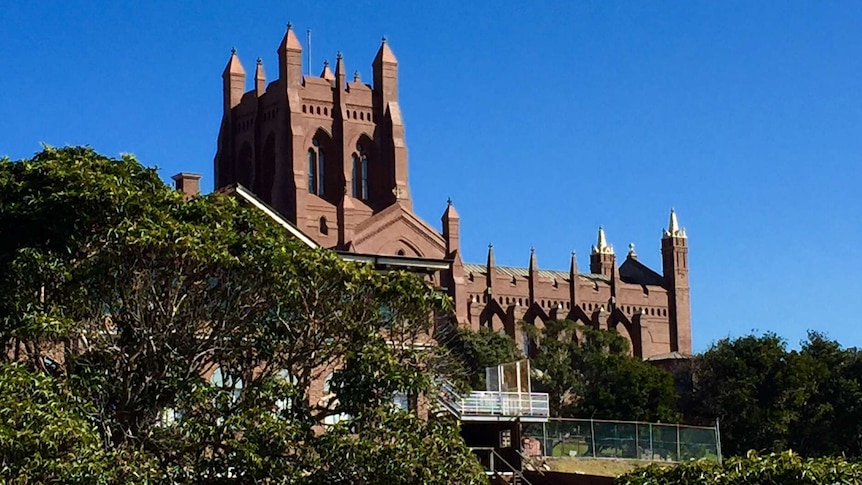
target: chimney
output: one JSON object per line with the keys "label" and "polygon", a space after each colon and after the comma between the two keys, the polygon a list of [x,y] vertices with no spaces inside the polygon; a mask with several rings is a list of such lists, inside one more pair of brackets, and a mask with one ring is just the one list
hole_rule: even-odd
{"label": "chimney", "polygon": [[173,176],[172,178],[175,182],[175,187],[177,191],[183,192],[187,200],[200,194],[200,184],[201,174],[182,172]]}

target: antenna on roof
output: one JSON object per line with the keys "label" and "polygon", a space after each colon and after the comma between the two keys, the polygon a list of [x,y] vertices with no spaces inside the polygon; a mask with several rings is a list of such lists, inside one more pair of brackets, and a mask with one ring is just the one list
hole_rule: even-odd
{"label": "antenna on roof", "polygon": [[310,70],[311,68],[311,29],[307,29],[307,64],[306,71],[307,69],[307,74],[310,78],[311,74]]}

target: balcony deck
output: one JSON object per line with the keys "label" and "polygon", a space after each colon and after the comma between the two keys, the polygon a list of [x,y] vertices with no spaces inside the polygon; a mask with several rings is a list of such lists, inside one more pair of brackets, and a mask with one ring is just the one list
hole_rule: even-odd
{"label": "balcony deck", "polygon": [[549,417],[549,398],[547,393],[539,393],[480,391],[473,391],[463,396],[455,390],[453,386],[447,383],[441,386],[440,403],[462,421],[510,421],[519,420],[525,422],[547,422]]}

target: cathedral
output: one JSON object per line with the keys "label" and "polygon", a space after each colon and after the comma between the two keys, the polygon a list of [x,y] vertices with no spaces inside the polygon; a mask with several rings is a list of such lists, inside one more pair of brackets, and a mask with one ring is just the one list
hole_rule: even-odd
{"label": "cathedral", "polygon": [[[582,271],[573,252],[568,270],[542,270],[532,249],[527,267],[497,266],[491,245],[484,263],[463,262],[460,244],[460,218],[451,200],[444,209],[439,230],[413,212],[408,177],[408,157],[404,121],[398,101],[398,62],[385,37],[372,63],[373,77],[369,85],[356,73],[348,75],[340,52],[333,68],[325,62],[319,76],[303,75],[302,47],[290,25],[278,49],[278,78],[268,83],[261,59],[256,61],[252,89],[247,91],[247,74],[234,50],[223,73],[223,114],[215,160],[215,188],[239,190],[251,197],[255,204],[277,217],[305,243],[338,251],[345,258],[386,268],[402,268],[425,273],[432,282],[451,296],[458,324],[476,329],[485,326],[511,335],[528,356],[534,347],[517,325],[522,321],[540,324],[551,319],[571,319],[599,328],[616,330],[630,341],[633,356],[659,362],[681,358],[691,353],[691,328],[686,234],[673,211],[661,238],[662,269],[656,272],[639,261],[632,245],[620,264],[601,227],[591,252],[587,271]],[[198,184],[178,174],[178,187]]]}

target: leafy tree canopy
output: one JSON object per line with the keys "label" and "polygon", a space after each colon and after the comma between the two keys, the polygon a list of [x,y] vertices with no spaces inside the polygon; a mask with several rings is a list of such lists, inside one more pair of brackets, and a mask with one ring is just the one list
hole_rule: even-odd
{"label": "leafy tree canopy", "polygon": [[[456,424],[420,421],[392,408],[393,393],[416,396],[433,392],[433,376],[441,367],[439,353],[427,344],[435,315],[447,311],[447,300],[411,274],[384,274],[343,261],[331,251],[306,249],[261,213],[219,193],[187,200],[161,182],[154,170],[143,167],[131,156],[111,160],[87,148],[46,149],[29,160],[0,162],[0,328],[7,351],[2,354],[2,399],[11,401],[15,387],[40,390],[32,399],[21,401],[0,424],[0,454],[4,479],[26,483],[45,481],[75,482],[70,477],[97,477],[105,483],[418,483],[483,483],[484,475],[458,436]],[[310,387],[334,368],[329,395],[311,400]],[[321,435],[319,422],[337,415],[345,420]],[[67,423],[76,433],[62,435]]]}
{"label": "leafy tree canopy", "polygon": [[708,460],[687,462],[674,466],[655,465],[633,471],[616,479],[615,483],[619,485],[651,485],[655,484],[672,485],[796,485],[844,484],[859,483],[862,479],[862,465],[842,458],[823,458],[805,459],[792,452],[774,453],[763,456],[751,451],[746,456],[727,459],[723,464]]}
{"label": "leafy tree canopy", "polygon": [[674,422],[679,418],[676,409],[677,398],[672,375],[647,363],[629,356],[627,339],[615,332],[595,329],[568,320],[547,322],[542,329],[530,324],[523,324],[528,334],[539,343],[532,365],[550,396],[551,411],[554,416],[605,419]]}
{"label": "leafy tree canopy", "polygon": [[840,455],[859,456],[862,449],[862,361],[857,349],[847,349],[817,333],[811,332],[799,350],[788,350],[784,340],[773,334],[720,340],[695,359],[690,370],[688,390],[681,395],[686,420],[707,423],[719,418],[725,455],[742,454],[751,449],[763,451],[796,450],[806,456]]}

